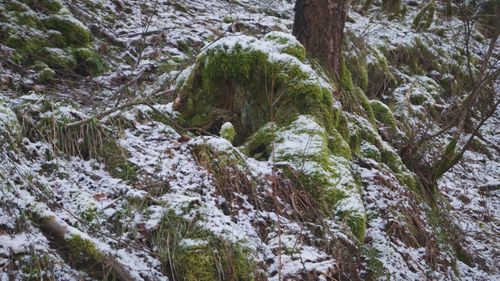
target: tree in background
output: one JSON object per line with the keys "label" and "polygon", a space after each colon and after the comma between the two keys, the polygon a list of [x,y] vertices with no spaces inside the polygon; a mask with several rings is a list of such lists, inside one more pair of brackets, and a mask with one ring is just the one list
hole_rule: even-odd
{"label": "tree in background", "polygon": [[350,1],[346,0],[297,0],[295,7],[295,15],[293,29],[293,33],[311,55],[318,59],[321,65],[330,72],[338,79],[340,77],[341,65],[341,49],[343,37],[343,30],[344,28]]}

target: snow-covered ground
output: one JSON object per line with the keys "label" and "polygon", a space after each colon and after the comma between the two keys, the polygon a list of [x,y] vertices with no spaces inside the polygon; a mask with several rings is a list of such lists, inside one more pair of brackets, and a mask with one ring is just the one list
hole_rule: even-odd
{"label": "snow-covered ground", "polygon": [[[31,140],[23,135],[15,115],[11,110],[28,99],[9,89],[0,91],[0,280],[26,280],[33,277],[44,280],[94,280],[93,275],[74,266],[49,232],[39,225],[41,218],[52,218],[66,230],[66,238],[77,235],[94,243],[98,251],[106,254],[128,271],[135,280],[169,280],[160,251],[152,242],[170,212],[219,238],[249,250],[248,259],[257,261],[264,280],[346,280],[354,279],[429,280],[500,280],[500,263],[499,190],[483,195],[476,186],[500,180],[499,142],[500,114],[496,114],[482,130],[483,136],[491,142],[485,151],[467,151],[461,163],[445,174],[438,185],[451,221],[457,223],[463,235],[462,245],[473,258],[470,264],[454,258],[455,250],[444,244],[448,228],[433,219],[431,210],[421,199],[399,182],[386,166],[369,159],[350,163],[354,176],[362,182],[361,200],[367,216],[366,240],[358,242],[350,234],[346,222],[333,215],[324,217],[315,215],[305,193],[288,181],[275,185],[281,174],[273,166],[273,161],[258,161],[244,155],[226,140],[216,136],[187,136],[175,127],[161,122],[150,107],[137,105],[103,119],[101,124],[117,138],[117,142],[129,153],[128,158],[137,175],[137,180],[130,182],[113,176],[99,160],[63,155],[43,139]],[[260,37],[273,29],[290,33],[293,21],[293,1],[275,1],[253,0],[229,1],[208,0],[106,1],[91,0],[66,3],[75,16],[88,25],[94,25],[102,32],[93,45],[102,50],[106,35],[122,46],[111,58],[111,70],[102,76],[77,83],[51,85],[52,95],[41,96],[46,86],[34,87],[33,73],[21,74],[9,69],[0,70],[0,74],[29,87],[28,96],[31,103],[41,106],[47,98],[64,103],[58,110],[68,116],[90,116],[123,101],[168,89],[180,71],[193,62],[194,56],[220,37],[239,35]],[[444,39],[430,32],[415,32],[410,25],[417,10],[410,7],[406,19],[397,22],[367,13],[364,17],[352,10],[346,30],[367,38],[367,44],[376,47],[413,43],[416,37],[426,42],[433,42],[448,53],[457,48],[452,39],[460,34],[451,33]],[[228,179],[233,187],[241,180],[242,189],[227,191],[219,181],[217,164],[224,165],[227,156],[230,161]],[[399,73],[404,82],[395,92],[397,101],[416,80],[430,78]],[[154,109],[174,118],[171,102],[173,97],[168,95]],[[203,161],[195,151],[200,146],[209,147],[214,158]],[[184,236],[180,245],[195,247],[207,242]],[[114,95],[124,81],[130,81],[128,94]],[[441,22],[454,31],[460,23],[452,19]],[[126,120],[127,125],[115,126],[114,119]],[[76,101],[78,112],[70,103]],[[345,275],[354,270],[358,275]]]}

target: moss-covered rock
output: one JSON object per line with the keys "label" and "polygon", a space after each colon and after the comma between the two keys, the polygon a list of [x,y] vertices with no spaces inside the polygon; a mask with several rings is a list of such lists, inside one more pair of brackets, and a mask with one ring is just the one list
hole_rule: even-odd
{"label": "moss-covered rock", "polygon": [[327,212],[333,211],[346,220],[354,235],[359,239],[363,239],[365,218],[364,207],[359,194],[359,187],[351,174],[349,161],[350,157],[350,149],[339,133],[328,135],[325,129],[318,124],[311,116],[305,116],[301,115],[291,124],[280,129],[276,133],[276,138],[274,142],[274,151],[271,159],[282,165],[286,165],[293,171],[287,175],[292,179],[296,179],[308,193],[320,203]]}
{"label": "moss-covered rock", "polygon": [[57,13],[58,12],[63,8],[63,3],[59,0],[23,0],[23,2],[30,6],[32,9],[41,11],[42,12],[49,14]]}
{"label": "moss-covered rock", "polygon": [[237,135],[234,143],[241,144],[244,139],[256,131],[265,124],[274,119],[280,126],[289,124],[295,117],[301,114],[310,114],[323,126],[329,131],[333,130],[338,122],[337,115],[331,110],[332,102],[332,87],[308,65],[302,63],[296,58],[282,52],[281,45],[273,41],[259,40],[246,36],[237,36],[220,40],[199,55],[194,66],[181,76],[178,88],[180,94],[176,108],[181,114],[181,124],[190,127],[200,127],[215,134],[222,124],[229,121],[234,125]]}
{"label": "moss-covered rock", "polygon": [[261,160],[267,160],[271,154],[272,148],[271,144],[275,137],[277,128],[275,123],[268,123],[262,127],[252,135],[246,139],[245,143],[239,148],[245,155]]}
{"label": "moss-covered rock", "polygon": [[263,40],[269,41],[273,42],[278,49],[283,53],[293,56],[303,62],[306,58],[306,50],[295,37],[289,34],[281,32],[276,31],[266,34],[263,38]]}
{"label": "moss-covered rock", "polygon": [[76,72],[77,72],[83,75],[93,75],[93,76],[101,74],[105,72],[107,68],[107,65],[100,55],[93,50],[89,48],[77,48],[73,50],[73,54],[76,60],[76,64],[75,68]]}
{"label": "moss-covered rock", "polygon": [[42,61],[52,68],[62,70],[66,70],[74,68],[76,65],[76,61],[72,54],[62,49],[56,48],[44,47],[40,52],[40,60]]}
{"label": "moss-covered rock", "polygon": [[43,23],[45,28],[55,30],[60,32],[66,39],[68,43],[80,46],[88,44],[91,42],[91,34],[89,29],[79,21],[73,17],[68,15],[52,15],[45,19]]}
{"label": "moss-covered rock", "polygon": [[152,244],[158,249],[162,265],[172,279],[189,281],[206,280],[238,280],[247,281],[254,280],[257,273],[257,268],[252,255],[250,251],[242,245],[238,243],[232,243],[218,237],[199,226],[197,220],[187,220],[177,215],[170,209],[164,216],[161,222],[161,226],[152,234]]}
{"label": "moss-covered rock", "polygon": [[78,235],[73,235],[66,240],[67,245],[67,252],[69,260],[74,264],[94,264],[103,261],[105,257],[96,247],[94,243]]}
{"label": "moss-covered rock", "polygon": [[381,162],[382,159],[381,154],[378,148],[374,145],[368,142],[364,141],[363,141],[361,145],[361,149],[360,151],[362,156],[366,158],[370,158],[378,162]]}

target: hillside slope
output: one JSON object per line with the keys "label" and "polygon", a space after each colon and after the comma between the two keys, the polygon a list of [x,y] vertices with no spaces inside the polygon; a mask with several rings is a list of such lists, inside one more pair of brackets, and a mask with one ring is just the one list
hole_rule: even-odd
{"label": "hillside slope", "polygon": [[[495,280],[500,278],[499,190],[482,192],[481,185],[497,186],[500,179],[499,143],[500,113],[499,108],[480,130],[481,137],[464,154],[462,160],[439,179],[436,191],[425,189],[403,148],[422,135],[437,132],[447,125],[440,117],[454,108],[468,80],[467,55],[464,50],[463,23],[440,2],[433,3],[433,15],[424,17],[430,8],[422,1],[381,1],[354,2],[347,21],[342,81],[335,83],[292,35],[294,1],[159,0],[155,1],[116,0],[63,1],[2,0],[0,10],[0,280]],[[476,24],[469,47],[475,72],[488,48],[489,31]],[[454,130],[440,136],[414,159],[429,162],[453,135]],[[496,42],[489,70],[498,72],[499,46]],[[491,95],[496,102],[500,88],[496,80]],[[467,141],[470,131],[459,141]]]}

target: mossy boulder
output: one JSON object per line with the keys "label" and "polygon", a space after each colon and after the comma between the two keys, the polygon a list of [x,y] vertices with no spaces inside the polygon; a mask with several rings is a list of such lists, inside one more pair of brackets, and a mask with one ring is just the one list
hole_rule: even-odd
{"label": "mossy boulder", "polygon": [[73,69],[76,65],[76,61],[71,53],[63,49],[56,48],[44,47],[40,52],[40,59],[45,63],[52,68],[61,70],[66,69]]}
{"label": "mossy boulder", "polygon": [[381,162],[382,158],[381,154],[378,148],[374,145],[368,142],[364,141],[363,141],[361,145],[361,149],[360,151],[362,156],[366,158],[370,158],[378,162]]}
{"label": "mossy boulder", "polygon": [[91,34],[89,29],[83,24],[79,21],[73,17],[68,15],[52,15],[45,19],[43,23],[45,28],[55,30],[60,32],[66,39],[69,44],[79,45],[80,46],[88,44],[91,42]]}
{"label": "mossy boulder", "polygon": [[191,281],[203,280],[212,281],[221,280],[221,275],[223,280],[237,280],[248,281],[256,279],[257,269],[257,265],[250,250],[243,245],[237,242],[230,242],[222,238],[217,236],[201,227],[203,222],[196,219],[189,220],[176,214],[173,210],[168,210],[162,219],[160,227],[152,233],[151,242],[158,250],[162,267],[166,269],[172,279]]}
{"label": "mossy boulder", "polygon": [[211,46],[198,56],[195,64],[182,75],[178,84],[179,95],[178,102],[175,107],[181,114],[181,123],[188,127],[200,127],[210,132],[217,133],[221,125],[226,122],[230,122],[234,125],[236,132],[235,144],[240,144],[249,136],[270,121],[275,120],[280,126],[290,124],[299,114],[310,114],[323,126],[329,131],[333,130],[338,122],[338,113],[332,110],[332,87],[308,65],[299,61],[296,57],[283,53],[282,45],[272,40],[259,40],[255,38],[246,36],[236,36],[222,39]]}
{"label": "mossy boulder", "polygon": [[33,10],[38,10],[47,14],[51,14],[59,12],[63,7],[63,3],[59,0],[23,0],[23,2],[30,6]]}
{"label": "mossy boulder", "polygon": [[301,115],[289,125],[277,128],[272,124],[267,125],[250,137],[243,146],[243,151],[258,151],[258,148],[265,149],[270,161],[274,161],[294,183],[309,193],[320,205],[325,212],[329,213],[333,211],[346,221],[351,228],[352,233],[359,239],[363,239],[364,235],[365,214],[358,185],[351,174],[349,160],[352,155],[348,144],[337,131],[330,135],[312,116]]}
{"label": "mossy boulder", "polygon": [[100,55],[93,50],[89,48],[77,48],[73,50],[73,54],[76,60],[76,64],[75,71],[83,75],[98,75],[103,73],[107,70],[107,65]]}

